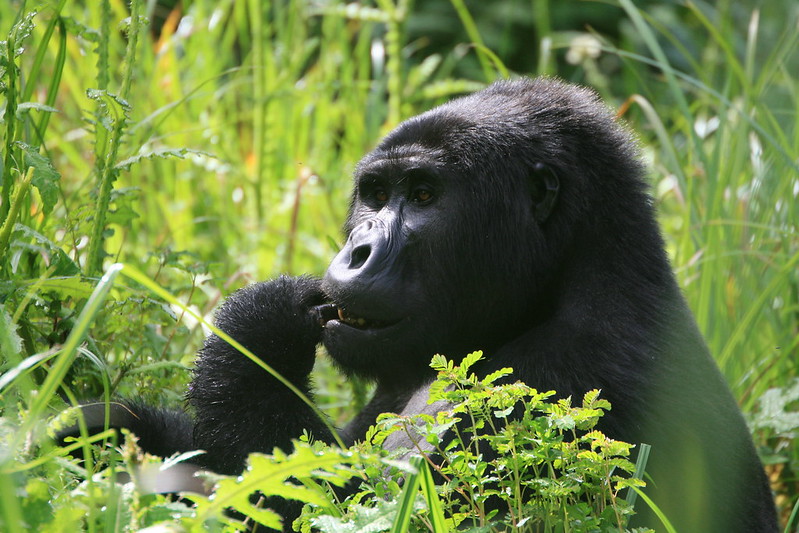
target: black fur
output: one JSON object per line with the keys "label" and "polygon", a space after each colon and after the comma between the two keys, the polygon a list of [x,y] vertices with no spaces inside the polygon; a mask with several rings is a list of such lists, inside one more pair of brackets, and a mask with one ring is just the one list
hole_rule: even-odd
{"label": "black fur", "polygon": [[[378,412],[420,409],[425,387],[432,378],[427,364],[436,352],[456,359],[480,348],[489,356],[481,371],[511,366],[515,377],[536,388],[579,397],[595,387],[614,405],[601,426],[613,438],[652,444],[648,493],[681,532],[773,532],[778,530],[770,491],[743,419],[694,322],[671,272],[633,141],[592,92],[550,79],[499,82],[478,93],[453,101],[402,123],[359,163],[345,232],[348,239],[321,282],[311,278],[284,278],[251,286],[232,295],[217,314],[217,324],[307,392],[315,345],[321,342],[343,371],[377,381],[375,399],[342,431],[348,443],[362,437]],[[200,353],[188,400],[195,414],[194,445],[208,451],[206,466],[227,474],[239,471],[248,452],[288,446],[306,429],[319,439],[331,439],[325,425],[285,387],[213,335]],[[350,317],[367,319],[367,328],[353,327],[338,318],[331,302]],[[641,502],[641,523],[660,527]]]}

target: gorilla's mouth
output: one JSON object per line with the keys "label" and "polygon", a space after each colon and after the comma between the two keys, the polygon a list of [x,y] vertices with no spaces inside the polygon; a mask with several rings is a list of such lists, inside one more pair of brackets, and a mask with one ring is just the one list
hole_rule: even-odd
{"label": "gorilla's mouth", "polygon": [[327,323],[335,320],[354,328],[359,329],[378,329],[390,326],[393,323],[386,321],[362,317],[350,314],[346,309],[331,303],[313,307],[312,312],[322,327],[326,327]]}

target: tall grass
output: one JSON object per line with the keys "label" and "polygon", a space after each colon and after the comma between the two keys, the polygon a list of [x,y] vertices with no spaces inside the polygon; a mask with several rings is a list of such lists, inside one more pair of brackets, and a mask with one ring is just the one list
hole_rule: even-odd
{"label": "tall grass", "polygon": [[[644,62],[657,66],[662,73],[666,94],[678,115],[664,118],[662,109],[648,118],[661,128],[657,143],[666,157],[660,158],[669,182],[661,182],[661,191],[676,195],[681,206],[664,205],[664,211],[676,217],[665,221],[674,243],[674,257],[695,314],[721,366],[745,404],[750,405],[774,379],[796,374],[797,328],[797,265],[799,258],[796,233],[799,160],[797,129],[797,84],[790,69],[797,64],[798,33],[788,24],[775,40],[778,46],[768,51],[758,50],[761,22],[759,12],[751,12],[745,35],[722,32],[730,23],[732,4],[707,13],[694,4],[686,8],[708,36],[703,53],[720,60],[702,63],[683,50],[683,58],[692,68],[678,72],[666,56],[658,38],[670,37],[669,28],[663,28],[654,17],[646,17],[627,0],[621,2],[654,60]],[[632,99],[646,108],[654,104],[639,96]],[[620,52],[629,62],[639,59]]]}
{"label": "tall grass", "polygon": [[[105,0],[95,3],[50,0],[37,11],[24,2],[0,3],[1,172],[0,203],[0,523],[119,530],[116,494],[92,494],[93,465],[85,465],[88,492],[65,475],[71,467],[47,441],[45,420],[72,398],[134,393],[150,401],[178,402],[202,331],[185,308],[207,316],[222,295],[245,283],[280,273],[321,273],[338,246],[353,163],[399,120],[507,73],[504,60],[481,39],[480,26],[463,1],[451,1],[449,25],[462,24],[473,44],[433,50],[409,38],[408,22],[415,6],[405,0],[352,3],[196,1],[168,10],[156,2]],[[653,188],[678,276],[709,344],[752,424],[780,496],[779,504],[786,522],[798,495],[799,449],[794,442],[796,401],[790,387],[796,382],[799,347],[799,112],[798,7],[786,0],[748,11],[734,2],[665,4],[641,10],[628,0],[618,1],[626,16],[617,35],[592,34],[601,44],[601,55],[583,54],[569,66],[564,53],[575,46],[575,30],[558,31],[551,2],[531,2],[537,14],[539,73],[561,74],[577,82],[591,82],[641,135],[643,153],[651,163]],[[184,305],[168,305],[139,283],[116,280],[97,309],[88,303],[101,275],[114,261],[136,266]],[[321,400],[335,419],[345,419],[363,390],[337,387],[335,374],[321,362],[317,380]],[[457,65],[464,54],[477,59],[478,75],[461,75]]]}

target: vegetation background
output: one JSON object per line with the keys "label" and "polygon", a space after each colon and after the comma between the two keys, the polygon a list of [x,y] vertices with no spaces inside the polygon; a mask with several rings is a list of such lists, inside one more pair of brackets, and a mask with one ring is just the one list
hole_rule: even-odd
{"label": "vegetation background", "polygon": [[[504,76],[551,75],[591,86],[638,132],[674,267],[705,337],[749,421],[772,480],[785,530],[796,530],[799,462],[799,212],[799,4],[791,0],[647,1],[451,0],[300,1],[166,0],[46,0],[40,3],[15,0],[0,3],[0,294],[0,516],[7,525],[24,516],[58,514],[47,498],[66,487],[67,464],[42,443],[47,418],[78,398],[137,396],[150,403],[180,403],[194,355],[205,333],[186,308],[208,317],[224,295],[247,283],[285,273],[322,273],[340,243],[353,165],[387,131],[407,117]],[[365,384],[346,385],[321,357],[316,372],[318,398],[334,420],[342,422],[365,400]],[[123,274],[102,285],[106,299],[97,307],[88,299],[104,272],[117,261],[126,264]],[[59,530],[57,521],[43,518],[49,530]]]}

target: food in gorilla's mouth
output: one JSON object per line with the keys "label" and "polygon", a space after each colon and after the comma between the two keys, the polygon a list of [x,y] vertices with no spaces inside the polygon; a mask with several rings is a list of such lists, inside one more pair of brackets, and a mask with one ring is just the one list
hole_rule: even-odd
{"label": "food in gorilla's mouth", "polygon": [[337,320],[349,326],[360,329],[366,329],[381,328],[391,325],[386,321],[365,318],[351,315],[344,309],[334,304],[324,304],[313,308],[312,311],[323,328],[329,322],[333,320]]}

